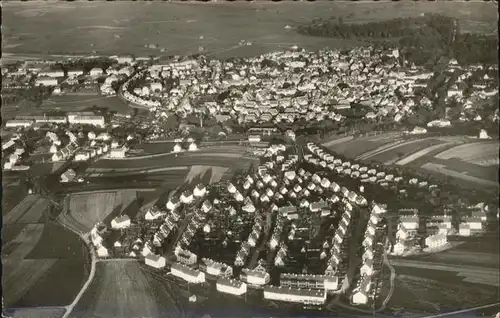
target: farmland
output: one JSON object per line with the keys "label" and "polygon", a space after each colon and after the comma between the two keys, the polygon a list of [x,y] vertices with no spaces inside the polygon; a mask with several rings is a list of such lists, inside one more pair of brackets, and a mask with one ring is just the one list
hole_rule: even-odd
{"label": "farmland", "polygon": [[15,223],[37,203],[40,198],[39,196],[35,195],[30,195],[26,197],[18,204],[8,213],[5,216],[4,214],[3,223],[7,225],[10,224]]}
{"label": "farmland", "polygon": [[17,318],[59,318],[64,315],[65,309],[58,307],[52,307],[42,308],[26,308],[6,309],[5,312],[8,317]]}
{"label": "farmland", "polygon": [[396,279],[396,289],[389,303],[390,307],[397,305],[399,308],[403,308],[407,312],[411,312],[421,314],[429,314],[444,311],[450,311],[473,307],[495,302],[498,298],[498,295],[493,288],[485,288],[485,286],[475,285],[458,281],[456,276],[440,271],[425,271],[426,275],[431,273],[436,277],[425,277],[422,270],[416,277],[415,269],[411,269],[397,268],[398,275]]}
{"label": "farmland", "polygon": [[176,294],[168,294],[167,290],[162,287],[156,279],[142,270],[138,262],[132,261],[102,262],[97,263],[96,276],[91,284],[72,312],[71,317],[118,317],[122,318],[133,317],[181,317],[180,313],[175,302]]}
{"label": "farmland", "polygon": [[3,295],[5,307],[16,307],[15,304],[35,283],[41,277],[58,261],[55,259],[33,260],[29,259],[17,260],[5,259],[2,261],[3,265],[2,287],[4,292]]}
{"label": "farmland", "polygon": [[118,97],[112,96],[107,97],[95,93],[91,95],[87,94],[83,95],[79,95],[73,94],[69,95],[51,96],[49,99],[45,100],[41,106],[35,109],[27,108],[29,109],[19,109],[12,107],[8,107],[2,110],[3,117],[10,117],[26,115],[42,115],[42,114],[56,111],[69,112],[81,111],[90,108],[95,105],[100,108],[104,108],[124,114],[132,111],[132,109]]}
{"label": "farmland", "polygon": [[100,160],[90,167],[90,169],[103,168],[118,170],[119,169],[137,169],[139,166],[142,169],[148,169],[164,167],[187,166],[195,165],[205,162],[209,162],[214,165],[221,166],[233,166],[242,164],[244,165],[252,160],[245,158],[240,154],[228,153],[230,154],[214,153],[212,152],[208,153],[198,152],[187,154],[182,153],[177,156],[170,154],[166,154],[153,157],[141,158],[108,160],[106,159]]}
{"label": "farmland", "polygon": [[85,259],[87,252],[83,242],[73,233],[59,225],[55,224],[46,224],[43,233],[34,249],[27,255],[27,258],[32,259],[45,259],[49,258],[60,259],[67,259],[78,260]]}
{"label": "farmland", "polygon": [[429,137],[405,137],[396,135],[392,133],[386,133],[378,136],[354,138],[342,138],[337,141],[326,142],[332,150],[349,158],[356,158],[361,161],[365,160],[378,162],[388,165],[408,166],[441,179],[448,178],[454,183],[473,187],[479,185],[490,188],[497,186],[498,164],[498,142],[492,141],[480,141],[463,136]]}
{"label": "farmland", "polygon": [[400,139],[398,133],[387,133],[387,134],[376,136],[371,136],[348,139],[342,139],[336,140],[329,142],[324,143],[323,145],[328,148],[338,153],[341,153],[350,158],[354,158],[368,151],[373,150],[380,146],[392,141],[392,142],[396,141]]}
{"label": "farmland", "polygon": [[457,146],[442,152],[435,156],[435,158],[443,160],[447,160],[455,158],[465,162],[470,163],[477,165],[484,166],[489,166],[498,165],[498,142],[477,142],[479,143],[468,144]]}
{"label": "farmland", "polygon": [[[462,22],[461,27],[465,32],[490,30],[497,20],[496,12],[488,3],[454,4],[439,1],[431,4],[414,2],[393,4],[389,3],[373,5],[369,3],[358,3],[354,5],[346,3],[316,3],[312,5],[304,3],[248,3],[235,5],[230,3],[184,3],[180,4],[152,3],[145,5],[125,3],[84,3],[46,4],[42,6],[34,4],[9,4],[4,6],[4,40],[9,52],[27,55],[31,53],[44,54],[84,54],[93,50],[106,54],[130,53],[138,55],[159,54],[159,47],[168,49],[168,54],[184,55],[197,52],[199,45],[204,45],[206,51],[220,57],[252,55],[273,51],[296,44],[312,50],[324,47],[346,47],[360,44],[353,41],[311,37],[299,35],[293,29],[284,29],[287,24],[293,26],[316,18],[345,17],[345,23],[392,19],[396,11],[401,18],[419,15],[426,12],[443,14],[457,18]],[[242,39],[253,41],[253,46],[241,48],[236,44]],[[144,44],[157,44],[158,49],[147,49]],[[53,21],[58,21],[56,30]],[[59,19],[63,14],[66,19]]]}
{"label": "farmland", "polygon": [[440,144],[445,142],[435,139],[424,139],[413,142],[403,143],[399,145],[373,155],[373,156],[368,159],[386,164],[392,164],[396,161],[404,156],[408,155],[421,150]]}
{"label": "farmland", "polygon": [[35,246],[42,235],[44,228],[44,224],[28,224],[16,237],[12,242],[12,245],[16,247],[10,253],[3,256],[9,259],[17,259],[15,260],[24,259],[28,255]]}
{"label": "farmland", "polygon": [[71,194],[67,200],[67,211],[63,212],[59,217],[59,222],[79,233],[87,233],[99,222],[103,222],[109,217],[117,216],[127,208],[132,203],[136,200],[136,191],[125,191],[117,191],[100,193],[84,194]]}
{"label": "farmland", "polygon": [[2,215],[4,218],[3,222],[5,223],[5,215],[11,211],[15,207],[25,198],[27,194],[25,190],[20,186],[18,181],[8,182],[7,178],[3,173],[2,188],[2,200],[1,205],[2,211]]}
{"label": "farmland", "polygon": [[[43,273],[39,278],[19,300],[15,306],[24,307],[47,306],[65,306],[71,303],[80,290],[84,282],[88,276],[88,265],[84,266],[84,262],[80,259],[53,259],[54,263],[50,269]],[[50,287],[57,283],[57,288],[50,288]],[[46,292],[49,287],[50,292]]]}

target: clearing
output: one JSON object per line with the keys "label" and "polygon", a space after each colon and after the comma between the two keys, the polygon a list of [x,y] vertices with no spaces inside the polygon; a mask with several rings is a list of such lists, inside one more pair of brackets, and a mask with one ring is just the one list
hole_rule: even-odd
{"label": "clearing", "polygon": [[169,295],[165,289],[161,287],[157,279],[142,270],[138,262],[130,261],[132,262],[100,262],[96,264],[96,276],[91,284],[71,313],[70,317],[118,317],[122,318],[143,317],[180,317],[180,313],[177,305],[174,300],[176,296]]}
{"label": "clearing", "polygon": [[97,223],[105,221],[109,217],[113,217],[118,215],[122,212],[132,203],[136,200],[136,195],[137,191],[133,190],[125,190],[121,191],[106,192],[85,194],[71,194],[67,199],[67,210],[60,214],[58,218],[60,223],[72,229],[76,232],[82,234],[89,232]]}

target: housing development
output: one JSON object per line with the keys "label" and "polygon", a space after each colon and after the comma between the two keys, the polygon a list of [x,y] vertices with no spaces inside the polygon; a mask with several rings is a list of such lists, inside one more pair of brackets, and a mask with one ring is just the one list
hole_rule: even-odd
{"label": "housing development", "polygon": [[[471,26],[460,17],[426,13],[416,16],[359,23],[345,22],[349,15],[328,18],[324,13],[308,22],[282,25],[280,32],[297,41],[273,44],[251,37],[236,40],[226,51],[210,47],[219,38],[208,36],[211,23],[196,27],[200,34],[185,40],[198,48],[194,53],[173,40],[170,48],[148,42],[131,51],[105,49],[109,33],[115,42],[123,41],[125,7],[116,3],[115,26],[90,25],[77,19],[77,28],[88,29],[92,54],[12,54],[2,61],[2,255],[4,270],[3,314],[10,317],[220,317],[281,316],[293,313],[317,316],[380,315],[426,316],[471,313],[490,315],[498,313],[498,61],[491,60],[491,37],[468,31]],[[145,21],[148,37],[134,44],[160,37],[170,23],[188,34],[200,17],[187,5],[168,4],[175,19]],[[197,7],[217,22],[221,13],[236,17],[221,4]],[[272,9],[256,4],[241,4],[256,16],[267,17]],[[24,20],[33,8],[12,6],[10,14]],[[14,51],[23,34],[7,38]],[[484,53],[479,58],[464,48],[468,45]],[[313,41],[328,40],[325,48],[311,47]],[[153,4],[145,10],[153,16]],[[294,10],[283,9],[298,19]],[[427,56],[432,47],[437,56]]]}

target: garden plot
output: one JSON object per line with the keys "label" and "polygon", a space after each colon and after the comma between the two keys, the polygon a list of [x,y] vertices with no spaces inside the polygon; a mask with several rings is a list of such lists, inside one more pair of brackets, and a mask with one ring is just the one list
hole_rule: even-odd
{"label": "garden plot", "polygon": [[16,303],[31,287],[38,279],[56,263],[57,259],[31,260],[25,259],[23,260],[3,260],[3,269],[2,282],[4,306],[8,308],[17,307]]}
{"label": "garden plot", "polygon": [[122,191],[106,192],[98,193],[76,194],[70,194],[68,201],[68,211],[61,213],[58,218],[60,223],[68,227],[81,234],[89,232],[98,222],[103,222],[113,213],[118,215],[125,209],[136,199],[136,190],[124,190]]}

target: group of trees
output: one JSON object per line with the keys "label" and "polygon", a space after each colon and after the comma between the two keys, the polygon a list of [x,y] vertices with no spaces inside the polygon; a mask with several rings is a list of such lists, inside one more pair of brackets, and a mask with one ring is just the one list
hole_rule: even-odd
{"label": "group of trees", "polygon": [[96,57],[98,58],[85,59],[87,58],[79,59],[75,59],[71,60],[61,63],[56,64],[56,66],[60,67],[65,73],[69,70],[77,69],[78,70],[83,70],[85,74],[91,70],[91,69],[96,68],[100,68],[104,70],[117,63],[116,60],[105,57]]}
{"label": "group of trees", "polygon": [[404,49],[404,58],[420,66],[433,66],[429,62],[444,54],[456,57],[461,65],[479,64],[491,64],[498,63],[497,46],[497,37],[468,33],[460,34],[458,20],[438,14],[426,14],[425,16],[413,18],[401,18],[383,21],[358,24],[347,24],[340,20],[325,20],[317,19],[307,24],[298,27],[297,30],[300,34],[316,36],[331,37],[348,39],[361,38],[372,42],[391,46],[397,44]]}

